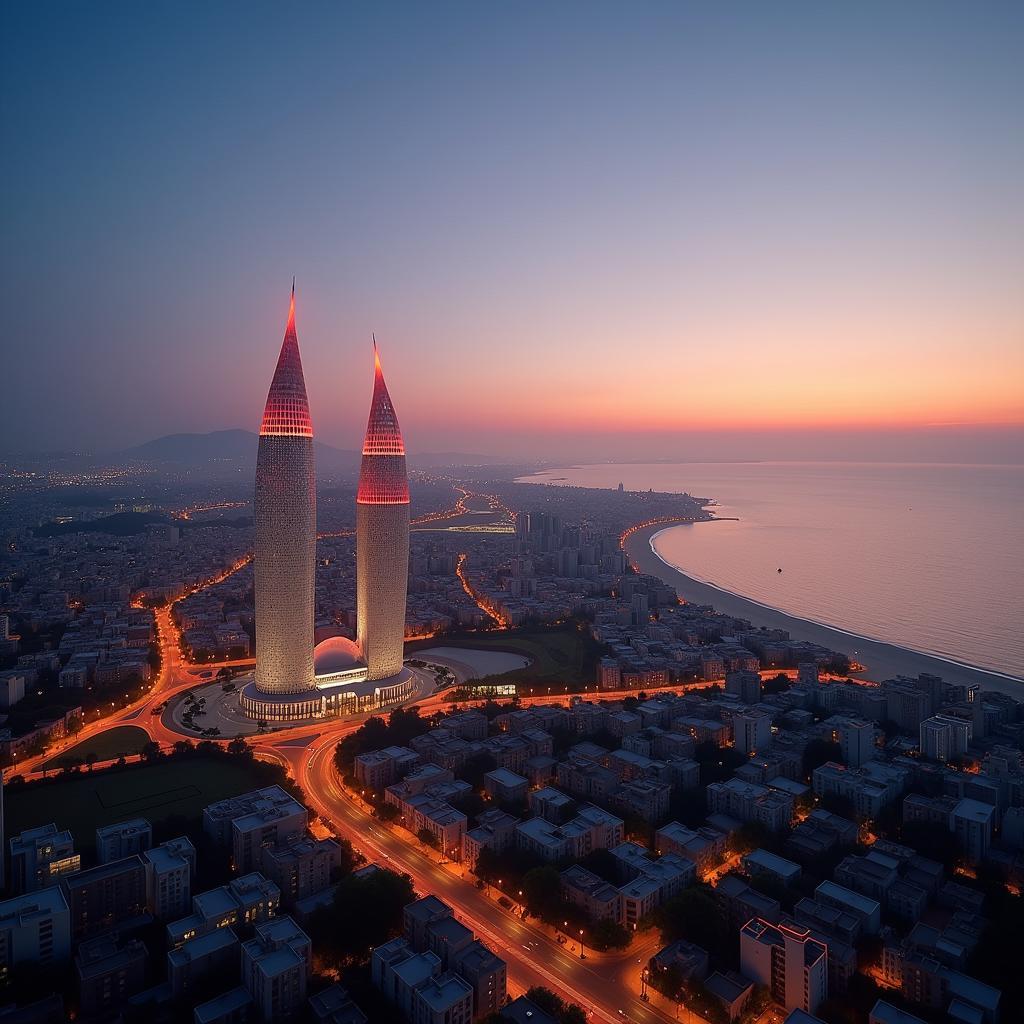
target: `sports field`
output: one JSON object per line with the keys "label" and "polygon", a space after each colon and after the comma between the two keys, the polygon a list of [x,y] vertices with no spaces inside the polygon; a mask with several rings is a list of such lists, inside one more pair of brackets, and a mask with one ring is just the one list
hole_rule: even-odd
{"label": "sports field", "polygon": [[52,823],[73,833],[78,851],[84,853],[94,848],[96,827],[142,816],[156,827],[169,818],[187,818],[198,829],[203,808],[208,804],[273,782],[276,775],[272,766],[261,762],[238,758],[192,755],[124,769],[81,773],[55,780],[12,786],[5,788],[5,816],[6,834],[11,837],[26,829]]}

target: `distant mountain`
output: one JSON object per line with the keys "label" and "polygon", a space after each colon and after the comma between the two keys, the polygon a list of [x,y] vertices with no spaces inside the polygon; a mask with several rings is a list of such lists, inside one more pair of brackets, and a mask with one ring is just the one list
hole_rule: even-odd
{"label": "distant mountain", "polygon": [[221,460],[255,459],[257,435],[250,431],[236,429],[202,433],[182,433],[169,435],[150,441],[120,453],[126,457],[145,461],[170,462],[190,464]]}
{"label": "distant mountain", "polygon": [[[241,470],[254,472],[258,445],[258,435],[250,431],[237,429],[203,433],[187,433],[168,435],[148,442],[120,453],[122,457],[135,461],[173,465],[215,473],[220,469],[233,473]],[[341,450],[315,440],[314,449],[318,474],[351,474],[358,471],[360,456],[358,452]]]}

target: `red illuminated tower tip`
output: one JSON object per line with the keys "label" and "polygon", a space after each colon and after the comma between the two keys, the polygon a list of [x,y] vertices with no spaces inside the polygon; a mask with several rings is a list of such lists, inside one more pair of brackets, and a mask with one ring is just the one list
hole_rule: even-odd
{"label": "red illuminated tower tip", "polygon": [[279,358],[268,396],[260,431],[261,435],[309,437],[313,434],[295,326],[295,283],[293,279],[288,319]]}
{"label": "red illuminated tower tip", "polygon": [[373,340],[374,364],[374,385],[368,424],[362,451],[363,455],[405,455],[404,445],[396,413],[385,382],[376,341],[374,335]]}

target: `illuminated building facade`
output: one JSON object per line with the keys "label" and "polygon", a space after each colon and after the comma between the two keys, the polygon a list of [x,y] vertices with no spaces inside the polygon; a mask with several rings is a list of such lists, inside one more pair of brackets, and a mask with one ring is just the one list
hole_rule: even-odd
{"label": "illuminated building facade", "polygon": [[357,564],[358,644],[339,635],[314,636],[316,523],[313,434],[296,334],[294,285],[288,323],[260,429],[255,498],[256,676],[240,690],[240,706],[251,719],[278,722],[364,712],[399,703],[414,691],[413,673],[403,667],[404,632],[409,541],[409,497],[402,440],[378,360],[371,413],[364,447],[357,502]]}
{"label": "illuminated building facade", "polygon": [[271,384],[260,430],[254,501],[255,535],[254,577],[256,621],[256,661],[254,693],[249,693],[249,714],[268,718],[262,705],[276,702],[260,699],[263,694],[281,701],[281,695],[309,694],[314,688],[314,594],[316,515],[313,434],[295,326],[295,299],[293,286],[288,321],[275,373]]}
{"label": "illuminated building facade", "polygon": [[363,446],[356,509],[357,597],[357,644],[367,667],[369,681],[384,680],[403,671],[404,638],[409,550],[409,494],[404,445],[396,414],[385,382],[377,349],[374,341],[375,376],[369,419]]}

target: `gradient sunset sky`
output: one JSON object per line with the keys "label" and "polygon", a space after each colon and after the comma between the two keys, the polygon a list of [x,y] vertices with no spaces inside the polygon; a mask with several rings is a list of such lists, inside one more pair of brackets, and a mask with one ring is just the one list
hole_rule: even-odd
{"label": "gradient sunset sky", "polygon": [[374,330],[410,451],[471,451],[535,457],[752,457],[892,454],[893,429],[949,457],[1008,461],[1024,417],[1024,3],[478,4],[40,3],[3,5],[0,21],[4,449],[122,448],[171,432],[257,427],[284,329],[292,274],[297,275],[298,331],[317,436],[344,449],[359,445],[373,381],[370,330]]}

